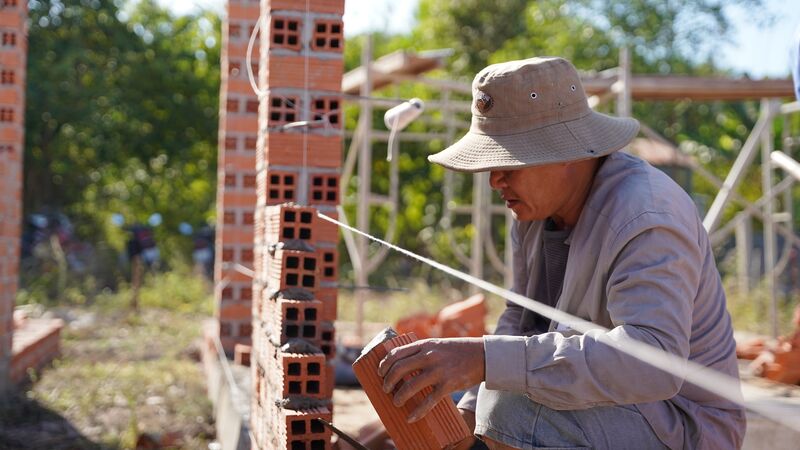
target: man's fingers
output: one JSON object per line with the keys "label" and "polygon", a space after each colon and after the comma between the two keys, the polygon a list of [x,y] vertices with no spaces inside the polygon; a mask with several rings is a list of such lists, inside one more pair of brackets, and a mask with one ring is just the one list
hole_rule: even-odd
{"label": "man's fingers", "polygon": [[412,411],[407,420],[411,423],[418,421],[430,412],[433,408],[446,394],[445,390],[441,384],[435,386],[430,395],[426,396],[419,406]]}
{"label": "man's fingers", "polygon": [[426,359],[421,352],[395,362],[384,378],[383,391],[388,393],[395,389],[395,386],[407,375],[409,375],[415,371],[421,370],[428,366]]}
{"label": "man's fingers", "polygon": [[415,395],[423,389],[429,386],[434,386],[440,383],[440,376],[437,370],[428,366],[427,369],[421,370],[420,373],[406,380],[394,395],[393,400],[394,405],[399,407],[403,405]]}
{"label": "man's fingers", "polygon": [[378,373],[382,378],[386,375],[394,364],[397,361],[415,354],[419,352],[421,347],[421,340],[413,343],[392,349],[383,359],[378,366]]}

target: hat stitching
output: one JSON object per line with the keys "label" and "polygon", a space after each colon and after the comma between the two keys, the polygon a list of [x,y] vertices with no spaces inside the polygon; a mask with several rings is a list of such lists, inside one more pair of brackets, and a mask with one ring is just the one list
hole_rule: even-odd
{"label": "hat stitching", "polygon": [[[504,116],[487,116],[479,114],[473,114],[473,118],[480,120],[497,119],[511,119],[524,118],[533,116],[540,115],[548,111],[549,110],[536,110],[528,114],[519,114]],[[565,108],[577,105],[585,104],[586,98],[580,97],[575,99],[575,101],[569,102],[565,102],[563,106]]]}
{"label": "hat stitching", "polygon": [[[561,124],[565,124],[578,121],[592,114],[594,112],[591,110],[577,118],[564,121],[559,120],[558,122],[551,123],[542,125],[522,131],[514,133],[504,133],[506,134],[495,133],[489,134],[475,130],[470,129],[467,133],[471,134],[485,136],[511,136],[524,134],[535,130],[539,130],[551,126]],[[478,119],[484,118],[486,117],[475,117]]]}

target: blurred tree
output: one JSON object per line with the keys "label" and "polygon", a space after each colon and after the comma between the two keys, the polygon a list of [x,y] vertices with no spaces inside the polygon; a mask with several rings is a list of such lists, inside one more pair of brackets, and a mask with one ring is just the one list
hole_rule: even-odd
{"label": "blurred tree", "polygon": [[203,223],[212,218],[215,193],[219,78],[219,18],[209,13],[174,18],[152,0],[142,0],[130,9],[120,1],[100,0],[61,1],[57,0],[32,0],[30,4],[30,19],[26,119],[25,186],[24,206],[28,213],[46,207],[60,209],[73,216],[81,234],[97,241],[108,239],[121,249],[123,235],[107,225],[112,213],[122,213],[129,222],[146,220],[149,215],[158,211],[165,221],[157,230],[161,243],[180,246],[177,229],[178,222]]}

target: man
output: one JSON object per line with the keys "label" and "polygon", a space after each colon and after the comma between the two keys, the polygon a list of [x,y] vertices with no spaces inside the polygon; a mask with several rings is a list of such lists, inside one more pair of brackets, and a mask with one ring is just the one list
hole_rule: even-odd
{"label": "man", "polygon": [[[449,169],[466,172],[491,171],[490,182],[513,212],[514,291],[610,329],[579,334],[566,323],[557,323],[510,303],[500,318],[494,335],[481,338],[427,340],[394,349],[378,367],[388,393],[397,387],[393,401],[400,406],[427,385],[434,389],[408,420],[418,420],[444,395],[476,385],[458,405],[490,448],[520,448],[583,447],[616,449],[679,448],[738,449],[744,436],[745,417],[741,407],[627,355],[597,340],[600,335],[612,342],[631,338],[736,378],[738,374],[731,325],[709,241],[691,198],[666,175],[633,156],[619,152],[639,131],[634,119],[610,117],[590,110],[576,70],[568,61],[558,58],[535,58],[489,66],[474,78],[471,130],[456,144],[428,159]],[[419,371],[402,384],[398,381]]]}

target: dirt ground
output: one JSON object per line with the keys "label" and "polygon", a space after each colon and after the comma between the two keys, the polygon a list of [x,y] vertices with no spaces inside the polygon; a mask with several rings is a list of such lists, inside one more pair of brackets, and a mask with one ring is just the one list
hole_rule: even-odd
{"label": "dirt ground", "polygon": [[214,438],[212,407],[206,396],[204,380],[195,345],[200,332],[200,317],[163,310],[149,309],[136,314],[117,311],[97,311],[86,309],[72,309],[56,312],[68,322],[62,333],[62,356],[11,398],[0,405],[0,449],[114,449],[135,447],[137,441],[170,442],[174,448],[205,449]]}

